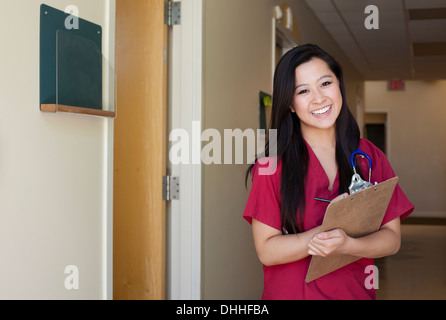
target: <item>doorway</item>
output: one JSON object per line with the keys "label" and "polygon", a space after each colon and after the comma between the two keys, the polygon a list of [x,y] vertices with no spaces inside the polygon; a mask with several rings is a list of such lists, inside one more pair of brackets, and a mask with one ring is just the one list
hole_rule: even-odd
{"label": "doorway", "polygon": [[[181,24],[168,27],[164,22],[164,0],[127,1],[117,0],[116,9],[116,67],[118,94],[118,114],[115,124],[114,181],[113,275],[114,299],[201,299],[201,165],[173,165],[168,162],[169,132],[177,127],[186,130],[192,135],[192,123],[202,119],[202,66],[203,0],[181,0]],[[168,175],[179,177],[179,198],[168,203],[163,200],[162,189],[163,176]]]}
{"label": "doorway", "polygon": [[388,114],[385,112],[366,112],[364,115],[364,137],[373,143],[377,147],[385,154],[388,155],[389,146],[388,139]]}

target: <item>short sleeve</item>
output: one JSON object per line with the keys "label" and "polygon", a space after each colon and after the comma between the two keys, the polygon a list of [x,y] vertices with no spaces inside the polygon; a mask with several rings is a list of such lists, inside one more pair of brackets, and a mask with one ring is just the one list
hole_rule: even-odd
{"label": "short sleeve", "polygon": [[[402,190],[398,183],[397,184],[391,199],[387,210],[383,219],[382,226],[393,220],[399,217],[401,221],[403,220],[413,212],[414,208],[412,204],[408,199]],[[378,150],[377,157],[379,166],[375,169],[381,171],[381,182],[392,178],[396,176],[387,158],[381,150]]]}
{"label": "short sleeve", "polygon": [[252,186],[244,212],[243,217],[247,222],[252,223],[252,218],[280,231],[282,228],[280,205],[281,207],[280,196],[280,183],[281,171],[278,166],[274,173],[267,175],[259,174],[259,169],[262,169],[263,165],[257,162],[254,166],[252,172]]}

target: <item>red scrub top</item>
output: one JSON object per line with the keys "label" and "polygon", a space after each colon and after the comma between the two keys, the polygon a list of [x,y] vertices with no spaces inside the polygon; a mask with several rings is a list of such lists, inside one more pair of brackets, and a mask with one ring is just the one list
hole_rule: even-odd
{"label": "red scrub top", "polygon": [[[365,272],[366,267],[374,264],[374,260],[363,258],[359,260],[309,283],[304,283],[311,257],[309,256],[301,260],[286,264],[271,266],[263,266],[264,274],[264,286],[262,298],[266,300],[278,299],[282,300],[307,299],[313,300],[326,299],[376,299],[376,293],[374,289],[367,289],[365,285],[366,278],[370,276],[370,272]],[[280,206],[281,208],[280,183],[282,172],[282,165],[280,160],[276,169],[268,175],[259,174],[259,169],[265,170],[268,165],[256,163],[252,172],[252,186],[246,207],[243,216],[250,224],[254,219],[278,230],[282,230]],[[316,156],[309,145],[307,144],[309,155],[309,170],[307,174],[304,222],[305,231],[321,225],[328,203],[313,200],[315,197],[333,200],[339,193],[339,178],[337,174],[332,190],[328,190],[329,182],[328,177]],[[361,138],[359,148],[369,155],[372,161],[372,183],[385,181],[396,176],[384,153],[367,140]],[[383,225],[398,217],[402,220],[410,214],[414,208],[398,185],[397,185],[382,223]],[[358,164],[368,179],[368,162],[358,157]]]}

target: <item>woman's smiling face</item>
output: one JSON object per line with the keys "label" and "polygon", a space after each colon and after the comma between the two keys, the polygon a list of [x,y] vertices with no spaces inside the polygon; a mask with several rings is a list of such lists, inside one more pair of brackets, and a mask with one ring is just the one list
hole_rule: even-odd
{"label": "woman's smiling face", "polygon": [[291,108],[291,112],[296,112],[301,122],[301,129],[304,130],[308,128],[327,129],[334,128],[337,119],[342,107],[343,102],[338,79],[335,74],[331,71],[327,63],[319,58],[314,58],[308,62],[304,63],[297,67],[295,72],[296,80],[296,88],[294,97]]}

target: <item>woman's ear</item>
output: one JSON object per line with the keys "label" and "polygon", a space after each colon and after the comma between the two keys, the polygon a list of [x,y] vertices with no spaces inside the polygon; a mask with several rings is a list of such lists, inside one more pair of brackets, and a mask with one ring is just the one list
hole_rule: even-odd
{"label": "woman's ear", "polygon": [[295,113],[295,111],[292,105],[291,104],[289,108],[292,113]]}

